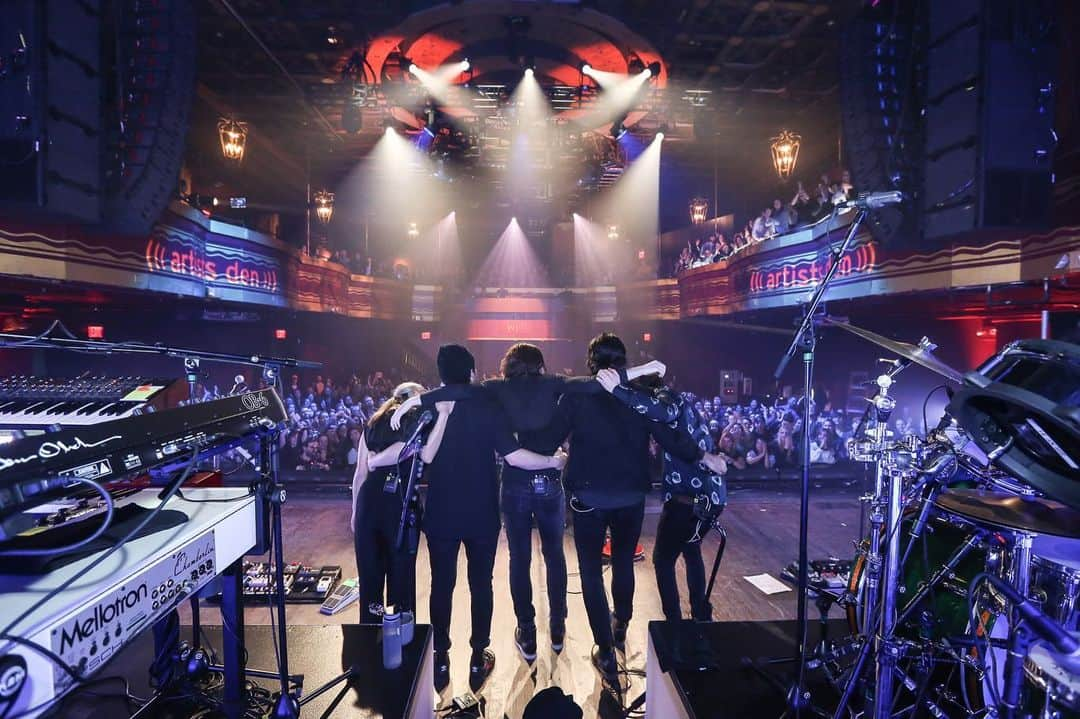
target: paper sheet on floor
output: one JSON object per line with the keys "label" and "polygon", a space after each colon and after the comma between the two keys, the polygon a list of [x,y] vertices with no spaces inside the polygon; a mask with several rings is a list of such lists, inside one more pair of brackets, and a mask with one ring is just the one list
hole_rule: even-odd
{"label": "paper sheet on floor", "polygon": [[789,586],[767,573],[743,577],[748,581],[765,594],[770,595],[784,592],[792,590]]}

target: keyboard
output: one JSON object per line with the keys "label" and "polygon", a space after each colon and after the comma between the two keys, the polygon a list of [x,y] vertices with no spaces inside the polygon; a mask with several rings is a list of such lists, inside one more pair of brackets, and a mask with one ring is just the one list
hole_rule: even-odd
{"label": "keyboard", "polygon": [[209,455],[231,448],[245,439],[276,430],[287,418],[283,403],[272,388],[211,401],[54,432],[30,436],[0,446],[0,520],[22,509],[40,504],[54,497],[70,494],[76,486],[86,487],[72,478],[81,478],[107,482],[151,470],[185,465],[194,450]]}
{"label": "keyboard", "polygon": [[0,429],[15,430],[29,433],[57,428],[85,426],[127,417],[140,413],[164,409],[187,397],[187,385],[183,380],[140,377],[136,376],[120,377],[87,376],[75,378],[20,376],[0,377]]}

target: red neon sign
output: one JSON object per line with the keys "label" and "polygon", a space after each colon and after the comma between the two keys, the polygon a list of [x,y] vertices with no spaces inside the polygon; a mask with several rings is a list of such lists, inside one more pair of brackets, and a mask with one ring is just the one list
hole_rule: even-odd
{"label": "red neon sign", "polygon": [[[834,259],[831,254],[823,258],[785,263],[764,269],[755,269],[750,272],[750,293],[756,293],[784,289],[812,286],[822,279],[827,274]],[[839,261],[835,276],[842,277],[852,274],[869,272],[876,266],[876,243],[868,242],[847,252]]]}

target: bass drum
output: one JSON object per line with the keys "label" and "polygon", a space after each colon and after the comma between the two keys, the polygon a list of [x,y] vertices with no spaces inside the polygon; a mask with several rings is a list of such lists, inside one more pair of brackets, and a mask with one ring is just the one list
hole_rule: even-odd
{"label": "bass drum", "polygon": [[[897,630],[898,636],[916,643],[921,651],[908,651],[905,661],[916,662],[927,660],[934,664],[928,691],[933,701],[949,716],[961,716],[970,711],[980,711],[985,708],[987,695],[977,672],[965,671],[965,666],[947,645],[949,639],[968,634],[967,590],[970,581],[981,572],[1001,572],[1002,554],[998,549],[989,550],[981,544],[970,549],[951,573],[913,606],[908,606],[919,591],[950,558],[972,533],[973,528],[966,520],[940,515],[931,518],[902,569],[901,593],[897,601],[898,613],[910,615]],[[847,618],[853,634],[860,634],[865,607],[866,541],[862,552],[854,561],[847,588],[856,601],[847,607]],[[976,634],[994,636],[1008,628],[1003,603],[997,595],[984,592],[987,596],[979,606],[980,625]],[[903,520],[901,530],[901,557],[912,540],[910,533],[915,520],[915,513],[908,513]],[[910,676],[918,673],[910,667],[904,671]],[[924,707],[914,716],[923,717]]]}

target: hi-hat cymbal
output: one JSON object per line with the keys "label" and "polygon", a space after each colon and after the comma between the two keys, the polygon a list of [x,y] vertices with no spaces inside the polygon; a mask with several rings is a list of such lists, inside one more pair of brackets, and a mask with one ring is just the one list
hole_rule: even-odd
{"label": "hi-hat cymbal", "polygon": [[853,325],[826,317],[823,321],[829,325],[838,327],[869,341],[899,356],[926,368],[953,382],[960,383],[963,378],[962,373],[946,364],[933,355],[934,346],[925,338],[917,345],[890,339],[881,335]]}
{"label": "hi-hat cymbal", "polygon": [[969,489],[951,489],[941,493],[933,503],[945,511],[967,518],[977,523],[1002,528],[1025,531],[1036,534],[1080,538],[1080,511],[1075,510],[1062,503],[1046,498]]}

